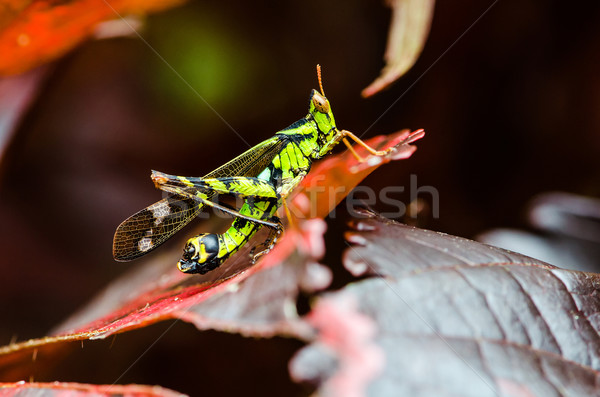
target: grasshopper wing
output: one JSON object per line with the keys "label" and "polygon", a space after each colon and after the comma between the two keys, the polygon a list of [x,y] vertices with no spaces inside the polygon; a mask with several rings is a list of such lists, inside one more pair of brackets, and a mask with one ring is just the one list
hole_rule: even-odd
{"label": "grasshopper wing", "polygon": [[[144,255],[162,244],[193,219],[203,210],[205,206],[192,199],[170,194],[165,198],[155,203],[131,216],[119,225],[115,233],[113,243],[113,257],[118,261],[129,261]],[[273,159],[281,150],[285,143],[280,137],[276,136],[257,145],[225,164],[204,176],[204,178],[215,178],[235,176],[244,176],[255,177],[269,165]]]}

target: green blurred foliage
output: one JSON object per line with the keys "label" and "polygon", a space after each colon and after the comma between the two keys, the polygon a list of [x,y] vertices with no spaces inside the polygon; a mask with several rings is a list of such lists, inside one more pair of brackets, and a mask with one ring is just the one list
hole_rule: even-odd
{"label": "green blurred foliage", "polygon": [[155,85],[153,93],[157,102],[167,105],[162,109],[166,113],[171,113],[191,122],[202,122],[202,134],[215,134],[224,122],[215,116],[215,112],[237,113],[245,111],[245,104],[252,101],[260,89],[252,78],[265,66],[265,56],[259,43],[248,40],[230,28],[226,10],[206,7],[179,8],[149,18],[147,32],[149,43],[165,62],[152,62],[146,72],[148,77],[154,80]]}

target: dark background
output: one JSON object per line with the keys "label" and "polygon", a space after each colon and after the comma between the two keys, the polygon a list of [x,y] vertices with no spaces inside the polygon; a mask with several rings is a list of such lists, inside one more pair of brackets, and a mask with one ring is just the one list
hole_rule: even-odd
{"label": "dark background", "polygon": [[[428,41],[415,67],[391,88],[371,99],[360,98],[360,92],[381,70],[391,12],[380,1],[307,1],[298,2],[195,2],[149,17],[140,37],[90,41],[59,61],[23,122],[3,162],[0,184],[0,235],[2,239],[0,344],[41,336],[100,291],[113,278],[139,264],[115,263],[111,255],[112,234],[121,220],[162,197],[148,178],[151,169],[182,175],[201,176],[306,114],[310,89],[317,88],[315,64],[322,64],[325,91],[331,102],[338,126],[368,137],[405,128],[424,128],[427,134],[411,159],[383,166],[363,183],[377,191],[389,185],[409,187],[410,174],[417,175],[419,186],[433,186],[439,193],[439,219],[424,213],[420,226],[469,238],[494,227],[527,227],[523,214],[527,201],[540,192],[559,190],[595,197],[600,195],[598,161],[600,149],[600,3],[590,1],[569,5],[563,2],[501,0],[458,41],[454,43],[493,2],[469,0],[441,1],[437,4]],[[151,383],[197,395],[199,381],[203,390],[278,395],[276,384],[286,388],[286,363],[300,344],[292,340],[257,341],[224,334],[195,332],[190,325],[178,323],[118,382]],[[111,383],[169,326],[162,324],[118,338],[111,350],[107,342],[86,342],[87,349],[72,356],[56,380]],[[330,223],[327,262],[338,261],[345,218],[340,215]],[[409,192],[393,196],[408,204]],[[232,374],[245,374],[241,382],[231,382]],[[78,362],[95,363],[88,372]]]}

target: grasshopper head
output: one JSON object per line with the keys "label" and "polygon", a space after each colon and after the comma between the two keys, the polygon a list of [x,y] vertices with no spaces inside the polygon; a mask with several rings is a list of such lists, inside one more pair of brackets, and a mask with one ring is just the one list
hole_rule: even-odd
{"label": "grasshopper head", "polygon": [[317,124],[319,129],[320,140],[324,142],[329,142],[337,132],[335,121],[330,104],[326,97],[322,95],[317,91],[313,89],[310,96],[309,112],[313,117]]}
{"label": "grasshopper head", "polygon": [[316,66],[320,92],[313,89],[311,92],[309,106],[309,112],[316,122],[318,129],[318,134],[317,138],[319,147],[318,158],[329,151],[336,144],[339,139],[338,131],[335,124],[335,120],[329,102],[325,96],[322,82],[320,65]]}

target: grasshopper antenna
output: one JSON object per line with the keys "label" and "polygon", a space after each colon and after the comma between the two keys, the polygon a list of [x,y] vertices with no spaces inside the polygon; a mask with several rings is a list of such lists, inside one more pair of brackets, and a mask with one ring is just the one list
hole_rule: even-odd
{"label": "grasshopper antenna", "polygon": [[321,72],[321,68],[319,64],[317,64],[316,69],[317,69],[317,73],[319,85],[320,86],[321,94],[325,97],[322,81]]}

